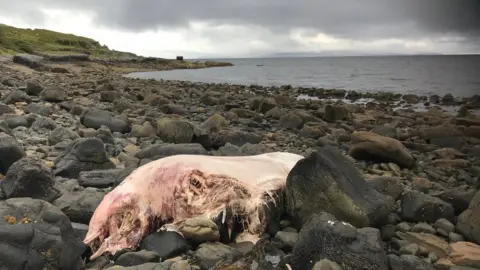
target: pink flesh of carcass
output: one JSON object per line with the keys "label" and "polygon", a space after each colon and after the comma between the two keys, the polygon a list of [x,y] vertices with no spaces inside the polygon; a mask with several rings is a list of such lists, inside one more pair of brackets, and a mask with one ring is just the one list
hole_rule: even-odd
{"label": "pink flesh of carcass", "polygon": [[259,155],[230,157],[195,155],[176,155],[153,161],[136,169],[118,186],[105,196],[92,217],[84,243],[90,246],[95,253],[90,258],[94,259],[106,252],[113,254],[123,248],[136,248],[144,237],[167,223],[178,224],[189,218],[200,216],[215,218],[221,213],[225,216],[228,208],[232,216],[239,216],[247,223],[245,230],[253,234],[261,234],[266,226],[262,207],[275,192],[284,188],[288,174],[293,167],[304,156],[283,152],[273,152]]}

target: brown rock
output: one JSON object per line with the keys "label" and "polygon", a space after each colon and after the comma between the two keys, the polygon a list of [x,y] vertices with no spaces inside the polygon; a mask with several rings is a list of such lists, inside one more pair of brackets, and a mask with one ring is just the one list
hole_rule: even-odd
{"label": "brown rock", "polygon": [[404,167],[411,168],[414,166],[415,162],[408,149],[404,147],[400,141],[392,138],[379,135],[371,132],[357,131],[351,135],[352,144],[348,152],[349,155],[359,160],[370,160],[384,162],[393,162]]}
{"label": "brown rock", "polygon": [[455,265],[448,259],[444,258],[440,258],[434,265],[437,270],[450,270],[452,266],[453,268]]}
{"label": "brown rock", "polygon": [[480,126],[470,126],[472,127],[467,127],[465,130],[466,135],[471,137],[480,138]]}
{"label": "brown rock", "polygon": [[458,159],[437,159],[439,160],[435,160],[431,163],[435,166],[445,168],[466,168],[470,166],[470,162],[468,160]]}
{"label": "brown rock", "polygon": [[480,268],[480,246],[470,242],[457,242],[450,245],[451,249],[451,252],[448,258],[454,264],[460,266],[471,267],[476,268]]}
{"label": "brown rock", "polygon": [[437,156],[443,159],[454,159],[458,157],[463,157],[466,155],[453,148],[442,148],[433,151]]}
{"label": "brown rock", "polygon": [[219,231],[217,225],[211,220],[207,218],[196,217],[186,220],[180,230],[186,239],[187,238],[193,241],[198,244],[209,241],[219,241],[220,237]]}
{"label": "brown rock", "polygon": [[400,233],[403,237],[411,243],[415,243],[429,252],[434,252],[440,258],[446,258],[451,250],[450,245],[446,241],[435,235],[424,233],[419,233],[407,232],[405,233]]}

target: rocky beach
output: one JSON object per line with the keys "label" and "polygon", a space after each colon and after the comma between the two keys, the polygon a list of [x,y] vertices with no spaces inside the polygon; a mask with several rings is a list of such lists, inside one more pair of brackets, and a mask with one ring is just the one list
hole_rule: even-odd
{"label": "rocky beach", "polygon": [[[133,79],[123,75],[136,71],[223,66],[229,63],[172,61],[154,59],[130,60],[88,60],[81,57],[20,56],[0,58],[0,255],[0,269],[105,269],[158,270],[217,269],[221,270],[268,269],[301,270],[306,269],[457,270],[480,269],[480,96],[458,98],[452,95],[438,96],[421,96],[390,93],[365,93],[332,89],[296,88],[291,86],[271,87]],[[144,238],[137,250],[123,250],[112,257],[105,255],[93,261],[89,260],[91,249],[83,244],[90,219],[102,198],[135,169],[153,160],[177,154],[195,154],[225,156],[254,155],[274,151],[285,151],[306,156],[290,172],[284,192],[278,196],[278,204],[268,207],[269,222],[267,231],[256,244],[246,241],[231,241],[219,222],[197,218],[188,221],[182,229],[185,238],[172,231],[158,231]]]}

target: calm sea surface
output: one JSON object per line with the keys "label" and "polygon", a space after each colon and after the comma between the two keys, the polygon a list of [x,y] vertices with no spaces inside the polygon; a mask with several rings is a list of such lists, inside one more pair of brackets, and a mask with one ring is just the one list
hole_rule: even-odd
{"label": "calm sea surface", "polygon": [[327,57],[305,58],[266,58],[244,59],[215,59],[233,63],[234,67],[224,67],[193,70],[180,70],[134,73],[128,75],[129,77],[174,80],[183,80],[199,82],[245,84],[255,84],[267,86],[276,85],[276,86],[289,84],[294,86],[332,88],[362,91],[386,91],[424,95],[435,94],[442,95],[450,93],[456,96],[465,96],[480,95],[480,55],[478,56],[390,56],[368,57]]}

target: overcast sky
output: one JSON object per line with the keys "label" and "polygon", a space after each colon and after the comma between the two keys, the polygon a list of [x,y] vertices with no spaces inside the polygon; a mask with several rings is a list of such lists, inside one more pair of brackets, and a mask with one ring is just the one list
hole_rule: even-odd
{"label": "overcast sky", "polygon": [[0,22],[19,27],[44,28],[91,37],[114,49],[128,51],[147,56],[170,57],[181,54],[188,58],[197,57],[246,57],[288,52],[311,52],[334,51],[380,53],[438,53],[451,54],[480,53],[480,0],[262,0],[36,0],[0,0]]}

